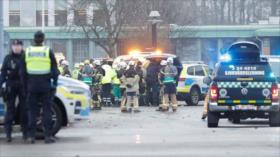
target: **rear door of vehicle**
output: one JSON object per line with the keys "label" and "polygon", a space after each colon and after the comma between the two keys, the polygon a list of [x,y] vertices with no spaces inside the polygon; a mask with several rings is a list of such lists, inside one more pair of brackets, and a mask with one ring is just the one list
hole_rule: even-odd
{"label": "rear door of vehicle", "polygon": [[237,105],[271,105],[271,88],[274,80],[270,77],[271,71],[270,67],[268,63],[257,63],[251,64],[245,63],[243,64],[221,64],[218,71],[216,79],[217,84],[219,92],[218,95],[218,103],[222,105],[223,104],[230,105],[228,104]]}

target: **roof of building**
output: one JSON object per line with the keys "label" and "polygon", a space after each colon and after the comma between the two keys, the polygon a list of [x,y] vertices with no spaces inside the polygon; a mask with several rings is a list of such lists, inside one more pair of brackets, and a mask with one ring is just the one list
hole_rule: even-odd
{"label": "roof of building", "polygon": [[244,37],[242,38],[261,36],[280,36],[280,25],[230,25],[232,26],[226,25],[219,25],[199,26],[185,26],[173,25],[174,24],[170,25],[170,38],[217,38],[238,37]]}

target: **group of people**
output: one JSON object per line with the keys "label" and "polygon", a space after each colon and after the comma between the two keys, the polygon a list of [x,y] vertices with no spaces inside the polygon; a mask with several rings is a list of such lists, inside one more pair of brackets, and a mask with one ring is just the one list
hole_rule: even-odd
{"label": "group of people", "polygon": [[173,104],[171,106],[174,112],[177,110],[176,89],[177,81],[180,71],[177,67],[173,65],[174,58],[169,58],[162,60],[147,60],[143,62],[134,59],[128,61],[122,60],[116,64],[116,66],[112,67],[112,60],[104,59],[105,60],[96,59],[86,60],[82,63],[76,63],[71,73],[66,60],[61,60],[59,63],[59,67],[61,75],[70,77],[82,81],[90,86],[91,88],[93,103],[93,109],[100,110],[102,106],[120,106],[122,112],[140,112],[139,106],[159,106],[158,111],[169,111],[169,104]]}
{"label": "group of people", "polygon": [[[31,143],[31,144],[35,143],[35,137],[37,126],[38,113],[42,110],[42,119],[45,138],[45,143],[54,143],[55,139],[50,131],[52,126],[52,111],[51,111],[53,99],[55,94],[59,72],[54,54],[51,49],[43,44],[45,37],[44,32],[39,31],[34,34],[34,45],[29,47],[24,50],[22,41],[18,40],[12,41],[11,47],[11,51],[5,58],[1,69],[0,82],[1,92],[7,105],[5,117],[5,130],[7,142],[12,142],[12,131],[13,125],[17,118],[20,115],[22,135],[24,142]],[[2,86],[5,82],[5,90],[2,90]],[[17,112],[17,105],[20,113]]]}

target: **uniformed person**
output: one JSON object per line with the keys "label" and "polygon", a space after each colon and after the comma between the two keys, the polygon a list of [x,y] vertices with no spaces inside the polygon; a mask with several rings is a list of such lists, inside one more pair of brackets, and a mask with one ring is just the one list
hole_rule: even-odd
{"label": "uniformed person", "polygon": [[65,60],[63,60],[61,64],[62,64],[62,69],[63,67],[62,72],[60,72],[62,76],[69,77],[71,77],[71,73],[69,69],[69,62]]}
{"label": "uniformed person", "polygon": [[106,106],[111,106],[112,104],[111,98],[112,96],[111,92],[112,88],[112,80],[115,75],[115,73],[113,73],[112,67],[107,63],[109,62],[104,62],[106,63],[102,65],[102,69],[106,72],[105,73],[101,80],[102,88],[101,92],[102,98],[102,104],[104,104]]}
{"label": "uniformed person", "polygon": [[126,110],[125,108],[121,108],[121,111],[124,112],[131,112],[133,107],[133,111],[136,112],[140,112],[139,107],[138,97],[139,93],[139,82],[140,78],[135,69],[135,65],[134,61],[130,61],[129,64],[129,66],[125,73],[125,77],[124,81],[126,86],[126,95],[127,99],[126,104]]}
{"label": "uniformed person", "polygon": [[175,112],[176,112],[178,103],[177,105],[176,92],[176,78],[178,73],[177,69],[173,64],[173,58],[168,58],[167,61],[167,66],[163,67],[160,71],[160,75],[161,75],[163,81],[164,91],[164,100],[161,107],[162,111],[168,111],[169,105],[169,97],[171,100],[171,105],[174,113]]}
{"label": "uniformed person", "polygon": [[72,77],[73,79],[77,79],[78,80],[80,74],[79,63],[75,63],[74,66],[74,68],[72,72]]}
{"label": "uniformed person", "polygon": [[93,64],[94,64],[94,68],[93,81],[93,87],[92,96],[94,105],[93,108],[95,110],[100,110],[102,109],[101,102],[101,82],[102,78],[105,74],[104,68],[103,70],[101,66],[101,61],[99,60],[95,60]]}
{"label": "uniformed person", "polygon": [[27,138],[27,133],[28,129],[27,122],[27,108],[25,104],[25,100],[24,93],[21,82],[20,77],[20,71],[19,73],[20,68],[21,58],[24,53],[22,45],[23,45],[21,41],[19,40],[14,40],[12,43],[12,49],[10,53],[5,57],[1,71],[0,82],[0,88],[4,82],[6,83],[7,105],[7,111],[5,117],[5,130],[7,139],[7,143],[12,141],[12,126],[15,120],[16,114],[16,100],[18,97],[19,103],[18,102],[19,107],[22,133],[24,142]]}
{"label": "uniformed person", "polygon": [[43,45],[45,37],[44,32],[39,31],[34,34],[34,41],[35,45],[27,48],[24,56],[23,57],[23,79],[27,93],[27,102],[29,110],[29,123],[28,142],[35,143],[36,121],[39,109],[39,100],[42,105],[42,116],[45,138],[45,143],[54,143],[55,139],[52,137],[52,133],[50,131],[52,127],[52,110],[51,112],[53,94],[55,94],[57,83],[59,71],[57,68],[57,64],[54,55],[52,51],[49,47]]}

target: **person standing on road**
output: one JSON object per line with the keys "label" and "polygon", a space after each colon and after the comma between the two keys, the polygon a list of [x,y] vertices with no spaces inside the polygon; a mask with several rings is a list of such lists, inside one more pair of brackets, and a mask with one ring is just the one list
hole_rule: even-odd
{"label": "person standing on road", "polygon": [[72,78],[78,80],[80,74],[79,63],[75,63],[74,66],[74,68],[71,75],[72,75]]}
{"label": "person standing on road", "polygon": [[177,110],[177,105],[178,107],[176,96],[176,78],[178,73],[177,69],[173,64],[173,58],[168,58],[167,61],[167,66],[165,66],[161,69],[160,74],[161,75],[164,88],[164,100],[162,104],[161,110],[164,111],[168,111],[169,107],[169,98],[171,99],[171,103],[173,111],[174,112],[178,111]]}
{"label": "person standing on road", "polygon": [[23,140],[26,141],[27,138],[28,124],[27,108],[25,102],[25,97],[20,78],[20,74],[19,70],[20,68],[21,58],[24,53],[22,41],[18,40],[13,40],[11,48],[12,48],[11,53],[6,56],[4,60],[3,65],[1,69],[0,82],[0,87],[2,87],[3,83],[6,83],[7,101],[7,108],[5,118],[5,130],[6,134],[7,142],[11,142],[12,140],[12,127],[15,120],[16,114],[16,100],[18,97],[19,103],[20,117],[21,123],[21,127],[23,136]]}
{"label": "person standing on road", "polygon": [[147,68],[146,84],[147,98],[147,102],[151,104],[153,106],[159,106],[159,98],[160,86],[158,76],[160,70],[160,66],[158,62],[159,61],[151,61]]}
{"label": "person standing on road", "polygon": [[59,72],[55,58],[55,57],[52,51],[49,47],[43,45],[44,40],[46,35],[41,31],[37,31],[34,36],[34,41],[35,45],[27,48],[24,56],[23,57],[22,75],[26,91],[27,91],[27,102],[29,109],[29,125],[28,142],[32,144],[35,143],[36,121],[39,109],[39,100],[42,105],[42,116],[44,129],[45,139],[45,143],[54,143],[55,139],[52,137],[52,133],[50,131],[52,127],[52,110],[51,112],[52,104],[52,99],[54,94],[55,94]]}
{"label": "person standing on road", "polygon": [[71,73],[69,69],[69,62],[65,60],[63,60],[62,63],[62,69],[63,67],[61,74],[63,76],[67,77],[71,77]]}
{"label": "person standing on road", "polygon": [[102,104],[104,104],[106,106],[111,106],[112,104],[111,98],[112,96],[111,92],[112,88],[112,80],[115,75],[115,73],[113,73],[113,69],[112,68],[108,63],[106,60],[105,62],[102,66],[102,68],[105,72],[105,73],[101,80],[102,88],[101,92],[102,98]]}
{"label": "person standing on road", "polygon": [[124,76],[125,76],[124,80],[126,87],[126,95],[127,99],[126,104],[126,109],[122,108],[121,111],[124,112],[130,112],[132,111],[132,107],[134,112],[140,112],[139,107],[138,97],[139,89],[139,82],[140,78],[136,71],[134,65],[135,67],[135,62],[130,60],[128,69],[126,71]]}

